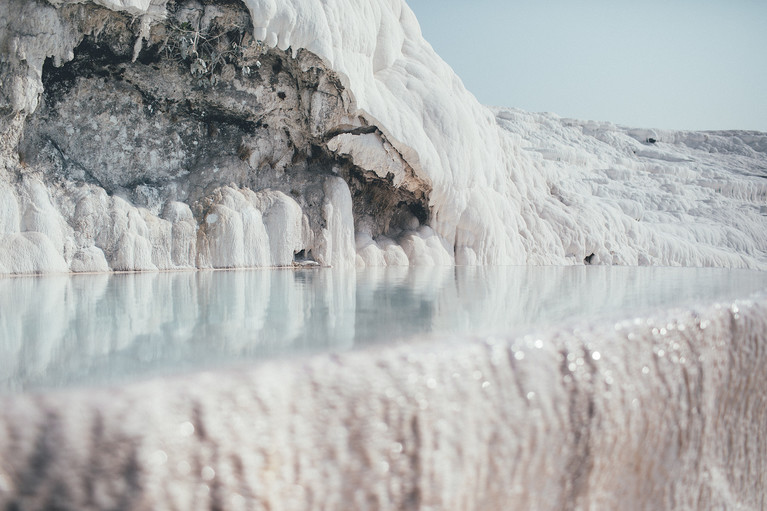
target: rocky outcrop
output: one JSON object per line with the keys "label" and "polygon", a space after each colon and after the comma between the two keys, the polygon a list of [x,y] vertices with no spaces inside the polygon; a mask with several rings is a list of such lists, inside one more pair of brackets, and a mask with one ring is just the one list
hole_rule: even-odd
{"label": "rocky outcrop", "polygon": [[[428,188],[378,128],[360,111],[336,74],[311,52],[270,49],[254,39],[250,15],[241,2],[189,1],[170,2],[154,15],[140,17],[87,3],[53,7],[42,2],[10,3],[43,17],[20,27],[4,26],[5,51],[16,48],[16,59],[6,53],[3,110],[11,143],[4,148],[0,198],[1,272],[9,273],[286,266],[299,259],[329,266],[352,266],[356,263],[355,231],[369,238],[388,239],[418,228],[429,219]],[[39,71],[40,96],[34,95],[35,71]],[[25,51],[35,55],[37,62],[20,60]],[[401,257],[393,263],[410,264]]]}

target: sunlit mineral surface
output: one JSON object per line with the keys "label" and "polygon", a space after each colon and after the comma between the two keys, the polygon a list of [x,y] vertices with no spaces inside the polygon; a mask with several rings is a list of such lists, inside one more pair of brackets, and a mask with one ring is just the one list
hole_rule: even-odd
{"label": "sunlit mineral surface", "polygon": [[[766,300],[763,270],[767,269],[767,134],[747,131],[689,132],[638,128],[481,105],[422,36],[417,19],[403,0],[0,0],[0,509],[255,510],[763,509],[767,459],[765,377]],[[490,265],[549,265],[541,269]]]}

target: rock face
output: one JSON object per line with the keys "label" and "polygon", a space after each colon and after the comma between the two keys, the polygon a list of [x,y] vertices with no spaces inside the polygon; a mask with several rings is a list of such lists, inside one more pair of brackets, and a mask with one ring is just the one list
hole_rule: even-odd
{"label": "rock face", "polygon": [[653,264],[765,268],[767,261],[764,221],[767,134],[754,133],[704,134],[632,131],[609,125],[580,124],[483,108],[422,38],[415,16],[401,0],[377,1],[354,7],[321,0],[287,0],[277,3],[259,0],[0,0],[0,257],[0,273],[221,268],[314,263],[331,266],[477,264]]}
{"label": "rock face", "polygon": [[[5,155],[0,202],[4,251],[0,255],[0,271],[11,273],[279,266],[292,265],[296,257],[323,265],[350,266],[356,264],[355,225],[370,237],[394,236],[427,222],[429,187],[419,179],[378,128],[358,113],[354,102],[334,73],[308,51],[292,53],[265,47],[253,38],[249,13],[240,2],[169,2],[163,21],[139,23],[129,14],[87,4],[65,5],[57,9],[37,2],[35,12],[43,12],[72,49],[66,62],[48,56],[41,66],[42,92],[36,109],[32,99],[6,100],[6,116],[14,115],[18,122],[6,128],[19,141]],[[6,27],[6,46],[12,32]]]}

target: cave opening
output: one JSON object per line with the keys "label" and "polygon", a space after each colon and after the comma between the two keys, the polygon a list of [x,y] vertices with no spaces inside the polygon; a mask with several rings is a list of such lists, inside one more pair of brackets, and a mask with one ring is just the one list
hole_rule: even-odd
{"label": "cave opening", "polygon": [[[317,181],[317,177],[337,175],[345,180],[350,191],[355,229],[362,229],[374,238],[382,235],[392,238],[429,222],[429,188],[395,186],[390,175],[382,179],[373,169],[356,166],[351,159],[327,149],[328,141],[339,134],[384,136],[364,120],[349,124],[356,112],[345,96],[339,78],[316,57],[302,50],[294,57],[291,49],[284,51],[262,47],[261,42],[250,40],[250,17],[240,0],[216,5],[223,13],[204,28],[189,22],[189,8],[205,9],[209,2],[170,2],[168,20],[151,28],[151,35],[133,61],[135,37],[129,16],[90,6],[108,17],[107,27],[96,36],[86,34],[74,51],[74,59],[57,66],[51,58],[43,63],[43,108],[28,118],[25,139],[18,149],[26,161],[36,161],[38,167],[55,179],[94,184],[158,215],[168,201],[182,201],[192,206],[223,185],[259,190],[276,189],[290,195],[303,207],[311,205],[305,185]],[[204,32],[208,46],[191,51],[181,40],[191,32]],[[312,257],[308,251],[296,259]]]}

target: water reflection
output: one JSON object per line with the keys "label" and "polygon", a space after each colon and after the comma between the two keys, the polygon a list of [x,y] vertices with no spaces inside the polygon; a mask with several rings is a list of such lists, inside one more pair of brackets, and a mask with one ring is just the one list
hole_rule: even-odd
{"label": "water reflection", "polygon": [[742,297],[767,287],[767,274],[749,271],[706,269],[593,267],[510,267],[446,268],[384,268],[347,272],[325,269],[29,277],[0,279],[0,391],[20,391],[44,387],[118,382],[133,378],[287,355],[339,350],[421,334],[508,331],[582,318],[638,314],[652,308]]}

